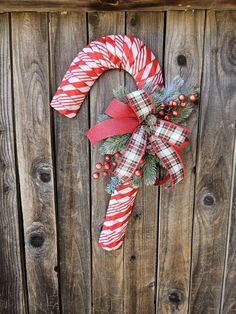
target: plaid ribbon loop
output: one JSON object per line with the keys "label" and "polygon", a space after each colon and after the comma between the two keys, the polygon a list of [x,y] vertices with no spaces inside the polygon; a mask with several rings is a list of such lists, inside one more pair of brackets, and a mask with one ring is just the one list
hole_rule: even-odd
{"label": "plaid ribbon loop", "polygon": [[155,107],[151,100],[150,96],[147,94],[145,90],[138,90],[126,95],[126,99],[128,100],[128,104],[134,112],[136,115],[139,121],[139,123],[143,122],[147,117],[150,114],[155,113]]}
{"label": "plaid ribbon loop", "polygon": [[155,108],[150,98],[144,90],[138,90],[126,96],[129,105],[135,113],[139,121],[139,126],[135,129],[118,165],[114,171],[114,174],[119,178],[122,183],[129,181],[138,167],[141,160],[145,152],[147,145],[151,146],[155,153],[164,165],[168,173],[168,177],[172,182],[166,187],[169,189],[182,180],[185,175],[185,171],[184,166],[178,152],[184,148],[188,141],[187,134],[188,136],[188,130],[169,122],[162,120],[157,120],[156,124],[149,127],[150,129],[148,133],[141,123],[151,114],[155,113]]}

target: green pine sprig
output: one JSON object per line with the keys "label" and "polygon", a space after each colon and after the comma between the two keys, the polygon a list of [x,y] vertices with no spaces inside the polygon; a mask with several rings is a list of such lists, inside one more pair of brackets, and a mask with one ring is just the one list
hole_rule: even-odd
{"label": "green pine sprig", "polygon": [[127,93],[126,89],[122,86],[117,87],[119,88],[113,89],[113,93],[114,97],[124,103],[127,103],[127,100],[125,96]]}
{"label": "green pine sprig", "polygon": [[122,153],[125,149],[127,145],[131,135],[129,134],[122,134],[124,135],[115,136],[105,139],[99,150],[101,154],[101,155],[110,154],[114,154],[118,151]]}
{"label": "green pine sprig", "polygon": [[154,185],[157,177],[157,173],[159,161],[158,157],[155,155],[148,155],[148,153],[145,157],[145,161],[142,168],[144,184],[147,185]]}
{"label": "green pine sprig", "polygon": [[108,115],[104,114],[99,114],[97,118],[97,123],[100,123],[106,120],[109,120],[110,118]]}

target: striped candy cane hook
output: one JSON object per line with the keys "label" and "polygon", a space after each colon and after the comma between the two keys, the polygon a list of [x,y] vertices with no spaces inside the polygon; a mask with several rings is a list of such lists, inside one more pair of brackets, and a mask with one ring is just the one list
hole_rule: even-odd
{"label": "striped candy cane hook", "polygon": [[[132,36],[122,35],[109,35],[98,39],[90,43],[77,55],[68,69],[60,85],[51,102],[51,106],[61,114],[71,118],[75,117],[91,87],[101,74],[107,70],[114,69],[121,69],[127,71],[135,80],[138,88],[142,87],[144,83],[152,82],[152,92],[159,86],[163,86],[163,82],[161,70],[158,62],[151,50],[140,40]],[[137,191],[130,183],[126,183],[117,187],[110,200],[99,241],[99,245],[106,250],[115,250],[121,247],[123,242],[125,232],[132,209]]]}

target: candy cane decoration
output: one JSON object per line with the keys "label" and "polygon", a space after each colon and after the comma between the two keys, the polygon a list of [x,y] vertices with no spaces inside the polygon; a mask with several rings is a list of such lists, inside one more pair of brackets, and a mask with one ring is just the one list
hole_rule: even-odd
{"label": "candy cane decoration", "polygon": [[[104,71],[111,69],[121,69],[127,71],[135,80],[138,88],[142,87],[144,83],[152,82],[152,92],[159,86],[163,86],[163,82],[161,70],[158,62],[151,50],[140,40],[132,36],[120,35],[109,35],[98,39],[87,45],[76,57],[68,69],[60,85],[51,102],[51,106],[61,114],[71,118],[75,117],[87,94],[94,83]],[[131,214],[137,190],[129,182],[117,187],[111,197],[98,244],[103,248],[109,251],[119,249],[122,245],[129,218]]]}

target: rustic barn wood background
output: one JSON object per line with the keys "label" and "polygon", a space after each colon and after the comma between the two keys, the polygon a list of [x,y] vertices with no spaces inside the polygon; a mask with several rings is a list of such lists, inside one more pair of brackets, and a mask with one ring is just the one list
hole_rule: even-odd
{"label": "rustic barn wood background", "polygon": [[[235,159],[236,81],[236,11],[191,10],[181,11],[168,10],[155,12],[25,12],[0,13],[0,314],[40,313],[62,313],[66,314],[107,313],[118,314],[181,313],[199,314],[236,313],[236,194]],[[104,193],[105,179],[96,183],[90,180],[95,161],[99,159],[98,146],[91,149],[85,136],[85,132],[91,124],[95,123],[97,114],[103,112],[112,97],[112,89],[120,85],[133,89],[135,83],[126,73],[117,71],[105,72],[93,87],[77,118],[72,121],[49,109],[49,103],[66,70],[75,56],[88,42],[101,36],[114,33],[131,34],[140,38],[154,51],[162,66],[166,83],[179,73],[188,82],[201,86],[201,100],[188,124],[191,131],[190,145],[184,156],[184,163],[187,169],[187,177],[171,191],[149,187],[142,187],[135,205],[123,249],[113,253],[105,252],[96,245],[109,196]],[[7,11],[8,1],[1,1],[0,10]],[[47,1],[45,6],[41,5],[43,10],[51,11]],[[23,9],[18,5],[14,11]]]}

